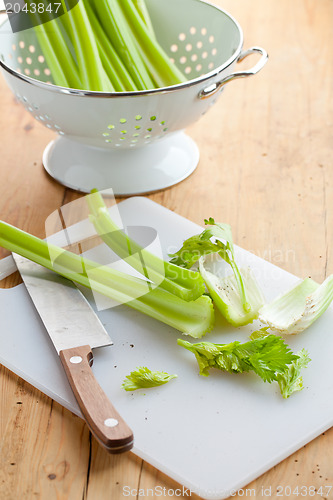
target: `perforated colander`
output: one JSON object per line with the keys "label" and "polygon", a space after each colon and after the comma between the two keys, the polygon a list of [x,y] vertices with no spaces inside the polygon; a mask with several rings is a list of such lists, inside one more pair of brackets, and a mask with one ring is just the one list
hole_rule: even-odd
{"label": "perforated colander", "polygon": [[[0,28],[0,64],[7,82],[17,98],[34,118],[59,135],[57,139],[48,145],[43,156],[44,167],[53,177],[64,185],[83,192],[88,192],[93,188],[103,189],[112,188],[115,194],[123,195],[149,192],[170,186],[186,178],[197,166],[199,155],[196,145],[182,130],[202,116],[214,102],[226,83],[234,79],[255,74],[263,67],[267,60],[267,52],[256,46],[242,53],[243,37],[242,31],[237,21],[220,8],[198,0],[145,0],[159,41],[172,60],[180,67],[189,79],[186,83],[155,90],[121,93],[108,93],[85,91],[59,87],[53,84],[53,79],[32,29],[13,33],[7,20]],[[260,53],[261,59],[250,71],[232,72],[236,63],[253,53]]]}

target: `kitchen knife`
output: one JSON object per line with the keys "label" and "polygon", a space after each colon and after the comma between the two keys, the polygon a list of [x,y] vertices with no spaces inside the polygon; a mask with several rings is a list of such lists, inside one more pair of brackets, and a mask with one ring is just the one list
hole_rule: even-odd
{"label": "kitchen knife", "polygon": [[109,453],[120,453],[130,450],[133,445],[133,433],[117,412],[96,380],[90,367],[93,361],[92,348],[111,345],[112,342],[99,319],[82,293],[71,281],[23,257],[13,253],[13,257],[29,294],[59,355],[68,379],[81,411],[91,431],[101,445],[105,447]]}

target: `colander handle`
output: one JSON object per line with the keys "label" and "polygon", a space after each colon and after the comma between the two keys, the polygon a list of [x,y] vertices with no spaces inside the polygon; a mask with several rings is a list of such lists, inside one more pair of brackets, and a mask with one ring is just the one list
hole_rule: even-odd
{"label": "colander handle", "polygon": [[213,84],[200,91],[199,96],[200,99],[205,99],[215,94],[227,83],[235,79],[242,78],[254,75],[260,71],[264,66],[268,59],[268,55],[266,51],[260,47],[252,47],[246,51],[242,51],[237,60],[237,62],[240,62],[250,55],[258,53],[261,54],[261,58],[254,67],[248,70],[232,73],[220,81]]}

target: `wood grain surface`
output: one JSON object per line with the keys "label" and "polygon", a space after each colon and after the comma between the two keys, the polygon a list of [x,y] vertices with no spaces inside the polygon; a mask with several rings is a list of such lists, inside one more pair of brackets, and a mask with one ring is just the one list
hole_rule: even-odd
{"label": "wood grain surface", "polygon": [[[178,185],[148,197],[199,224],[209,216],[232,224],[235,243],[301,277],[310,276],[320,282],[333,271],[333,174],[332,170],[333,130],[333,0],[213,0],[238,19],[244,31],[244,49],[257,44],[266,49],[270,57],[268,64],[257,76],[229,84],[218,101],[203,118],[186,131],[198,144],[201,155],[199,166],[192,176]],[[157,497],[155,487],[159,486],[166,497],[178,497],[180,486],[133,454],[112,457],[95,442],[83,421],[1,366],[0,391],[0,496],[1,500],[31,499],[64,500],[121,500],[129,490],[129,498]],[[55,135],[35,121],[14,98],[1,76],[0,81],[0,218],[40,237],[45,237],[44,222],[47,216],[60,206],[79,197],[77,193],[65,189],[46,174],[41,163],[43,149]],[[333,433],[331,429],[238,492],[230,492],[233,498],[311,498],[333,498],[328,486],[333,485]],[[18,283],[18,276],[13,276],[1,285],[7,287]],[[252,67],[254,59],[248,58],[242,67]],[[0,257],[8,254],[0,248]],[[180,497],[186,498],[186,491]]]}

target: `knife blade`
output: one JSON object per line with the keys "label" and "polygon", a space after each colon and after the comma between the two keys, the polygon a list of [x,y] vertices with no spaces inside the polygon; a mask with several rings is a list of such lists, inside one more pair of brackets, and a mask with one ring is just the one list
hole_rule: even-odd
{"label": "knife blade", "polygon": [[83,415],[91,431],[100,444],[105,447],[108,452],[113,454],[120,453],[130,450],[133,446],[133,434],[131,430],[113,406],[95,378],[91,368],[93,360],[92,348],[113,344],[99,319],[84,296],[73,282],[13,252],[13,257],[28,292],[58,353],[73,392]]}

